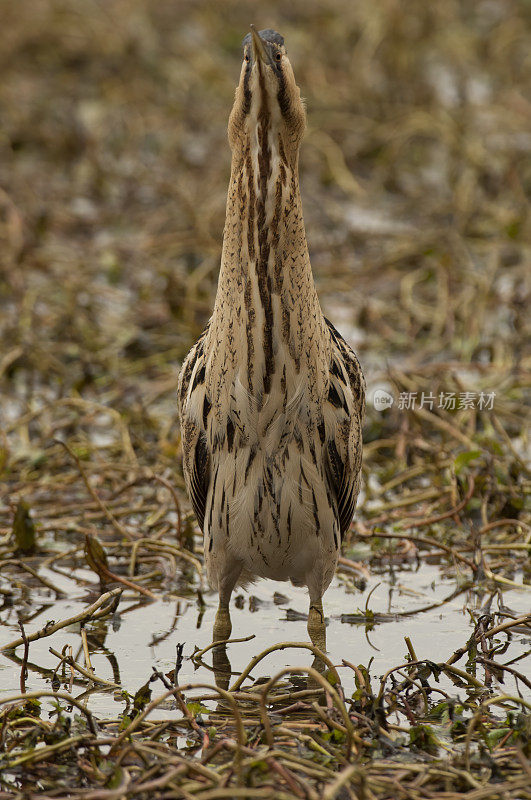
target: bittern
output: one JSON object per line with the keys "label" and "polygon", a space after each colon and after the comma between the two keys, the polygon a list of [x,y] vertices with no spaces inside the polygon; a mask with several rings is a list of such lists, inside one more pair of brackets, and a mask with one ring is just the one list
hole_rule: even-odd
{"label": "bittern", "polygon": [[243,41],[243,63],[227,130],[232,160],[218,289],[211,321],[182,364],[178,389],[182,437],[184,478],[203,535],[206,567],[210,585],[219,592],[219,605],[214,626],[214,642],[231,636],[229,602],[233,589],[261,577],[308,586],[310,601],[308,631],[313,642],[325,643],[322,598],[333,577],[342,537],[351,522],[359,490],[362,447],[361,428],[365,402],[365,383],[357,356],[322,313],[314,284],[303,219],[298,174],[299,147],[305,128],[305,110],[280,33],[252,28]]}

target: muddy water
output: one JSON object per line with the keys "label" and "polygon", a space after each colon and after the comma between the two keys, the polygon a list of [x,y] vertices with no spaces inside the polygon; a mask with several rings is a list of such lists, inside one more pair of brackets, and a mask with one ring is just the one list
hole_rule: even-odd
{"label": "muddy water", "polygon": [[[369,667],[374,689],[383,673],[406,660],[405,636],[409,636],[418,657],[443,662],[469,639],[473,628],[470,611],[478,612],[486,597],[465,589],[447,602],[443,601],[459,590],[460,577],[443,578],[439,566],[422,564],[419,569],[413,566],[371,576],[362,592],[355,588],[352,581],[337,575],[325,596],[328,654],[336,665],[346,660]],[[154,602],[144,602],[126,591],[114,617],[86,625],[93,669],[98,676],[117,683],[132,694],[150,678],[153,666],[166,674],[175,666],[176,643],[184,643],[184,660],[180,673],[180,682],[214,682],[211,651],[204,656],[205,664],[196,668],[190,658],[195,649],[210,644],[217,599],[213,593],[205,593],[203,607],[195,594],[168,597]],[[234,676],[257,654],[278,641],[308,641],[306,629],[307,591],[294,588],[288,584],[264,581],[233,597],[231,612],[234,637],[254,636],[252,640],[228,645],[227,650]],[[49,651],[50,645],[57,651],[70,644],[75,659],[84,664],[78,624],[31,644],[27,691],[51,688],[51,673],[59,661]],[[42,627],[47,621],[65,619],[83,610],[98,595],[80,594],[79,585],[63,577],[61,588],[69,593],[68,599],[56,600],[45,592],[33,590],[31,596],[33,618],[25,624],[27,634]],[[251,677],[270,676],[286,666],[310,666],[313,654],[304,650],[275,651],[256,667]],[[98,716],[114,717],[123,712],[126,703],[119,691],[106,688],[85,696],[89,709]],[[5,655],[0,655],[0,695],[20,690],[20,666]],[[0,645],[19,636],[16,604],[0,613]],[[500,662],[505,664],[531,648],[531,636],[516,633]],[[521,615],[529,607],[529,591],[504,591],[504,605]],[[442,676],[439,687],[453,696],[463,696],[467,690],[455,687]],[[491,689],[514,693],[516,689],[512,677],[501,687],[494,678]],[[353,689],[352,672],[344,668],[341,673],[347,694]],[[514,664],[524,674],[530,674],[530,656]],[[367,601],[369,609],[377,615],[374,621],[362,619]],[[86,685],[73,686],[73,695],[81,695]],[[457,665],[464,669],[466,658]],[[69,672],[62,686],[68,685]],[[477,677],[483,680],[481,667]]]}

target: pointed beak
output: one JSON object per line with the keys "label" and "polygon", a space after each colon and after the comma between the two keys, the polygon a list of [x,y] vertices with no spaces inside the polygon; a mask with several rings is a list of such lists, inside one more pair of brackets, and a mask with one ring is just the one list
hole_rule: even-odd
{"label": "pointed beak", "polygon": [[253,61],[260,64],[261,63],[265,65],[269,64],[269,58],[262,40],[253,24],[250,25],[252,41]]}

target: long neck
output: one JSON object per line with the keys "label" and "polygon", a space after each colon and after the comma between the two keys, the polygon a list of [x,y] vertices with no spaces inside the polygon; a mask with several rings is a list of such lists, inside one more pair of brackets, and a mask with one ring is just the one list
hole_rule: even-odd
{"label": "long neck", "polygon": [[259,118],[233,154],[219,283],[210,332],[211,347],[223,347],[223,358],[213,351],[210,361],[218,377],[232,367],[237,370],[248,391],[262,403],[272,389],[272,381],[285,379],[286,367],[298,375],[314,344],[316,329],[323,324],[309,260],[298,181],[298,158],[289,160],[280,134],[266,124]]}
{"label": "long neck", "polygon": [[268,276],[271,280],[270,292],[281,293],[284,282],[300,279],[302,272],[308,278],[312,277],[306,241],[298,179],[298,157],[294,157],[291,163],[287,160],[281,136],[273,130],[263,128],[260,120],[255,128],[241,143],[241,147],[233,153],[231,175],[227,201],[226,220],[219,286],[220,290],[226,290],[227,283],[239,278],[243,284],[256,276],[264,292]]}

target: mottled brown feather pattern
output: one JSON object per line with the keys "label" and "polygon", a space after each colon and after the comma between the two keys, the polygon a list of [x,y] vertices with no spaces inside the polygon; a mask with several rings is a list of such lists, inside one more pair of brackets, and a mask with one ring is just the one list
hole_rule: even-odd
{"label": "mottled brown feather pattern", "polygon": [[298,181],[298,150],[305,124],[305,113],[280,36],[266,31],[264,41],[270,63],[245,60],[229,124],[232,163],[220,274],[214,312],[206,330],[185,359],[179,379],[179,407],[181,419],[184,475],[198,521],[205,535],[205,558],[209,580],[226,600],[235,584],[258,576],[285,579],[309,586],[311,602],[319,602],[334,573],[340,540],[351,521],[359,491],[362,447],[361,430],[365,402],[363,374],[355,354],[321,312],[310,267]]}

